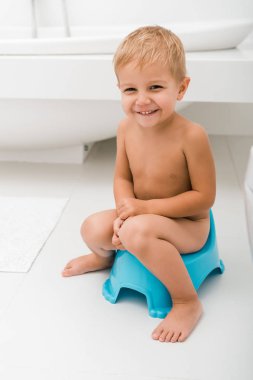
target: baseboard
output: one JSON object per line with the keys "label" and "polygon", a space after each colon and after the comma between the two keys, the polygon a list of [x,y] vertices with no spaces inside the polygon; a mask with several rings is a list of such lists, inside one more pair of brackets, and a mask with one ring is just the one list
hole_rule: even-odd
{"label": "baseboard", "polygon": [[41,150],[5,150],[7,151],[1,150],[0,153],[0,161],[15,162],[45,163],[73,164],[82,164],[85,160],[90,152],[94,143],[91,143],[83,145],[69,147]]}

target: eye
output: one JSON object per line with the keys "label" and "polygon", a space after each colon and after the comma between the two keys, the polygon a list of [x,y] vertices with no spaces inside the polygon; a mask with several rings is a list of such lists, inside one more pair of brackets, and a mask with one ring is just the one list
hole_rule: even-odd
{"label": "eye", "polygon": [[125,93],[131,93],[137,90],[134,88],[127,88],[122,91]]}
{"label": "eye", "polygon": [[150,90],[155,90],[164,88],[160,85],[152,85],[151,87],[150,85]]}

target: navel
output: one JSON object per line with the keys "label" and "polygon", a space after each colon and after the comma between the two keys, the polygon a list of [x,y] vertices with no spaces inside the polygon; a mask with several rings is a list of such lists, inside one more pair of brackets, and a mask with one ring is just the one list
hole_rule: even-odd
{"label": "navel", "polygon": [[169,176],[170,179],[174,181],[175,180],[177,179],[177,175],[174,173],[170,173]]}

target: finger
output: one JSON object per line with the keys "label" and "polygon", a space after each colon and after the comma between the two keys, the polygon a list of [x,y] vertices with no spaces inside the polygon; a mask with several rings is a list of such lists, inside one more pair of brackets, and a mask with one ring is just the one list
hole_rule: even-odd
{"label": "finger", "polygon": [[121,228],[124,222],[123,218],[122,220],[121,218],[120,221],[119,230]]}
{"label": "finger", "polygon": [[116,234],[117,230],[118,232],[118,227],[119,226],[115,225],[114,224],[113,229],[114,234]]}
{"label": "finger", "polygon": [[115,225],[114,229],[114,233],[117,234],[120,228],[120,226],[119,225]]}
{"label": "finger", "polygon": [[114,221],[113,225],[114,229],[117,229],[118,228],[119,230],[122,225],[124,221],[124,220],[119,217]]}
{"label": "finger", "polygon": [[117,246],[121,244],[121,242],[119,238],[118,237],[114,237],[112,240],[112,244],[115,246]]}
{"label": "finger", "polygon": [[119,242],[115,240],[112,240],[112,243],[116,248],[118,244],[119,246]]}
{"label": "finger", "polygon": [[118,236],[118,233],[120,229],[120,226],[119,225],[115,225],[113,229],[115,235]]}
{"label": "finger", "polygon": [[117,235],[113,235],[112,240],[112,244],[115,246],[116,245],[118,240],[120,240],[115,236]]}
{"label": "finger", "polygon": [[114,236],[112,240],[112,244],[118,249],[124,249],[124,248],[121,241],[120,240],[120,239]]}
{"label": "finger", "polygon": [[122,245],[118,245],[116,248],[117,252],[119,250],[125,250],[125,249]]}
{"label": "finger", "polygon": [[120,224],[120,219],[118,216],[118,218],[114,220],[113,225],[114,229],[115,228]]}

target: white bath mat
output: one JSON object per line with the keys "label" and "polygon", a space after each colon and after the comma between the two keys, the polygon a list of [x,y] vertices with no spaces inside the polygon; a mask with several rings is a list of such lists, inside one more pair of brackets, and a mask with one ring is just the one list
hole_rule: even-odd
{"label": "white bath mat", "polygon": [[52,198],[0,197],[0,271],[7,272],[28,272],[36,257],[49,237],[61,215],[68,200],[67,198]]}

